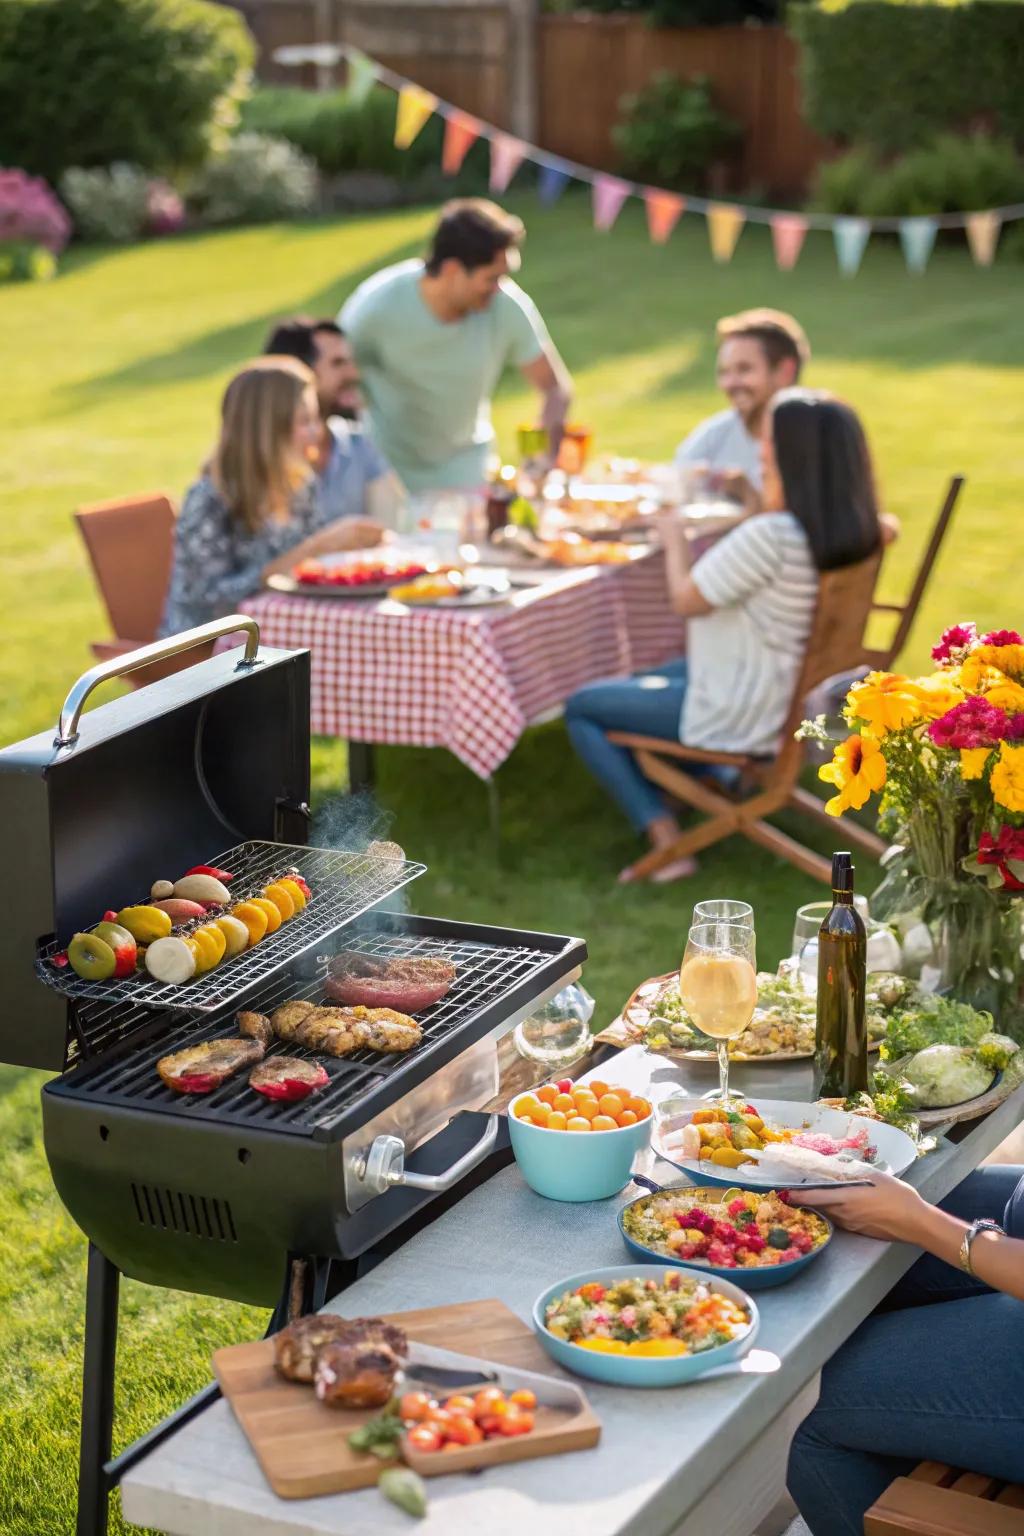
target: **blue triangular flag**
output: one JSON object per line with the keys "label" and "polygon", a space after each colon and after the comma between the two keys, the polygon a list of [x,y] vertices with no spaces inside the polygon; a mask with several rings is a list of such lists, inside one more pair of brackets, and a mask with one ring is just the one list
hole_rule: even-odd
{"label": "blue triangular flag", "polygon": [[935,242],[938,224],[934,218],[926,217],[908,217],[900,221],[899,236],[907,266],[912,272],[921,273],[925,270]]}
{"label": "blue triangular flag", "polygon": [[870,233],[870,224],[867,219],[854,217],[839,217],[834,220],[833,233],[839,267],[844,276],[854,276],[859,267]]}
{"label": "blue triangular flag", "polygon": [[542,203],[549,206],[557,201],[572,175],[563,162],[546,162],[541,165],[538,180],[538,197]]}

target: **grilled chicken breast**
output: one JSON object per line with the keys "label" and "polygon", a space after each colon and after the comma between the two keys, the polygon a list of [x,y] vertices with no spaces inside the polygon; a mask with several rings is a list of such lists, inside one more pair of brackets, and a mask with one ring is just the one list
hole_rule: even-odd
{"label": "grilled chicken breast", "polygon": [[337,1056],[343,1056],[359,1049],[362,1042],[359,1034],[344,1009],[324,1008],[315,1008],[303,1018],[293,1037],[296,1043],[303,1045],[307,1049]]}
{"label": "grilled chicken breast", "polygon": [[283,1004],[274,1011],[270,1018],[270,1023],[275,1034],[282,1040],[289,1041],[294,1039],[298,1028],[306,1017],[315,1010],[315,1004],[305,1001],[294,1001]]}
{"label": "grilled chicken breast", "polygon": [[354,1027],[360,1036],[360,1044],[364,1047],[382,1053],[397,1053],[409,1050],[422,1041],[422,1028],[414,1019],[391,1008],[371,1008],[358,1006],[340,1011],[352,1019]]}
{"label": "grilled chicken breast", "polygon": [[[279,1039],[315,1052],[341,1057],[363,1048],[383,1053],[396,1053],[406,1051],[419,1044],[422,1038],[421,1027],[409,1016],[387,1008],[321,1006],[305,1001],[283,1003],[266,1022]],[[240,1017],[240,1028],[262,1040],[262,1016],[247,1014]]]}
{"label": "grilled chicken breast", "polygon": [[183,1049],[157,1061],[158,1074],[167,1087],[175,1092],[201,1094],[212,1092],[241,1068],[253,1065],[261,1060],[266,1047],[259,1040],[231,1038],[203,1042]]}
{"label": "grilled chicken breast", "polygon": [[265,1047],[269,1046],[274,1040],[275,1032],[270,1020],[267,1016],[259,1013],[242,1011],[237,1016],[237,1023],[241,1035],[259,1042]]}

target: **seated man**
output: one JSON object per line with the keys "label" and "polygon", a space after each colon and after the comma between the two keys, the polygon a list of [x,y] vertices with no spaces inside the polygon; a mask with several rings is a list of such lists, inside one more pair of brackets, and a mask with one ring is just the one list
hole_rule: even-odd
{"label": "seated man", "polygon": [[445,205],[425,261],[409,260],[387,268],[365,281],[346,302],[339,318],[351,339],[364,382],[375,436],[406,488],[414,494],[482,487],[495,438],[490,413],[491,396],[506,368],[514,366],[541,397],[540,417],[554,452],[560,439],[570,396],[570,379],[535,305],[509,276],[519,269],[523,222],[483,199],[460,199]]}
{"label": "seated man", "polygon": [[263,353],[297,358],[314,372],[321,420],[312,464],[317,474],[319,497],[332,521],[341,518],[370,518],[386,526],[394,526],[402,490],[372,439],[364,431],[360,420],[363,406],[359,376],[348,339],[333,320],[298,317],[279,323],[267,338]]}
{"label": "seated man", "polygon": [[806,335],[794,317],[769,309],[753,309],[719,320],[716,331],[718,341],[717,382],[732,406],[700,423],[680,445],[675,454],[676,465],[685,473],[687,466],[699,466],[711,472],[713,487],[744,504],[752,512],[760,509],[761,476],[760,443],[767,407],[778,391],[795,385],[811,352]]}

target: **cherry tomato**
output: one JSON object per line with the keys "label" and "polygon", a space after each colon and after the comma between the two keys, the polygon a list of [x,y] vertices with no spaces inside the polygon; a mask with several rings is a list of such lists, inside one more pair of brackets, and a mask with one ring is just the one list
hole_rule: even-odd
{"label": "cherry tomato", "polygon": [[434,1407],[423,1422],[430,1427],[439,1431],[442,1435],[446,1434],[452,1416],[445,1408]]}
{"label": "cherry tomato", "polygon": [[536,1407],[537,1401],[535,1393],[529,1389],[517,1389],[509,1395],[509,1402],[519,1409],[533,1411]]}
{"label": "cherry tomato", "polygon": [[601,1113],[615,1119],[627,1106],[619,1096],[609,1091],[599,1101],[599,1109]]}
{"label": "cherry tomato", "polygon": [[632,1096],[628,1102],[627,1107],[637,1115],[639,1121],[648,1117],[651,1113],[651,1105],[647,1100],[641,1097]]}
{"label": "cherry tomato", "polygon": [[603,1095],[609,1091],[609,1085],[602,1081],[594,1079],[588,1079],[584,1086],[591,1091],[596,1098],[600,1099]]}
{"label": "cherry tomato", "polygon": [[601,1114],[597,1114],[591,1121],[591,1126],[594,1131],[610,1131],[620,1128],[618,1122],[609,1116]]}
{"label": "cherry tomato", "polygon": [[447,1453],[460,1451],[464,1448],[461,1444],[455,1441],[448,1441],[441,1446],[442,1453]]}
{"label": "cherry tomato", "polygon": [[559,1090],[555,1084],[546,1084],[536,1090],[536,1096],[539,1101],[547,1104],[550,1106],[553,1102]]}
{"label": "cherry tomato", "polygon": [[483,1414],[495,1415],[506,1404],[505,1396],[499,1387],[485,1387],[476,1393],[473,1403],[474,1412],[478,1415]]}
{"label": "cherry tomato", "polygon": [[570,1094],[560,1092],[553,1102],[552,1109],[557,1112],[561,1112],[567,1114],[572,1114],[575,1110],[575,1103]]}
{"label": "cherry tomato", "polygon": [[560,1093],[570,1094],[573,1087],[573,1081],[570,1079],[563,1079],[557,1081],[555,1086]]}
{"label": "cherry tomato", "polygon": [[432,1410],[438,1406],[425,1392],[408,1392],[401,1397],[399,1407],[399,1415],[404,1421],[418,1423],[432,1417]]}
{"label": "cherry tomato", "polygon": [[477,1422],[486,1439],[500,1434],[504,1416],[491,1413],[486,1413],[477,1416]]}
{"label": "cherry tomato", "polygon": [[448,1441],[465,1446],[476,1444],[481,1442],[483,1438],[483,1432],[471,1417],[467,1414],[453,1415],[446,1432]]}
{"label": "cherry tomato", "polygon": [[444,1401],[444,1409],[454,1416],[468,1415],[473,1413],[475,1406],[474,1398],[465,1394],[455,1394]]}
{"label": "cherry tomato", "polygon": [[632,1109],[626,1109],[621,1112],[617,1118],[618,1127],[623,1128],[627,1126],[638,1124],[638,1116]]}
{"label": "cherry tomato", "polygon": [[423,1453],[434,1453],[440,1450],[443,1444],[440,1432],[424,1424],[419,1424],[408,1432],[408,1442],[411,1449]]}
{"label": "cherry tomato", "polygon": [[577,1115],[568,1119],[566,1126],[566,1131],[578,1133],[583,1132],[589,1132],[591,1129],[591,1122],[582,1116]]}
{"label": "cherry tomato", "polygon": [[506,1437],[514,1437],[528,1433],[534,1428],[534,1419],[533,1414],[517,1410],[516,1412],[506,1415],[501,1421],[500,1433]]}
{"label": "cherry tomato", "polygon": [[552,1111],[547,1120],[546,1128],[550,1130],[564,1131],[567,1126],[567,1118],[565,1113],[558,1111]]}

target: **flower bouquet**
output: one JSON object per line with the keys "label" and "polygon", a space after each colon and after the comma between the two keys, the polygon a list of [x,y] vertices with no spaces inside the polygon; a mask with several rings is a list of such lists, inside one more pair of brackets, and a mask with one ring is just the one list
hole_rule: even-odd
{"label": "flower bouquet", "polygon": [[1009,1032],[1022,1023],[1024,882],[1024,640],[1016,631],[1000,630],[979,637],[972,623],[948,628],[932,652],[937,669],[923,678],[875,671],[849,689],[843,713],[853,733],[836,747],[832,761],[821,767],[818,775],[836,789],[825,808],[834,815],[863,808],[873,794],[881,794],[882,823],[898,846],[887,862],[886,878],[871,900],[874,914],[887,919],[916,910],[931,929],[941,972],[941,985],[968,1003],[994,1011]]}

